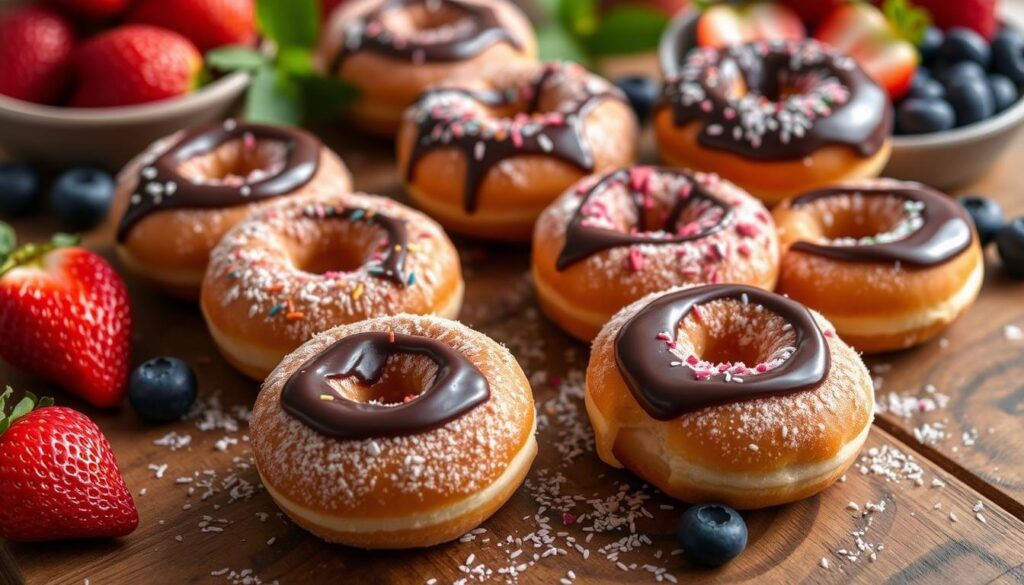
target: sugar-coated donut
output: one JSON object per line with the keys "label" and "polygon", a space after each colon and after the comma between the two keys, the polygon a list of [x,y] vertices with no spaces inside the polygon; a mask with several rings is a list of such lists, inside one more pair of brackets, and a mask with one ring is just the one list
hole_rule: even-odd
{"label": "sugar-coated donut", "polygon": [[355,86],[360,94],[348,110],[348,121],[376,134],[393,135],[399,125],[403,112],[427,86],[452,75],[475,70],[489,64],[502,65],[518,61],[534,61],[537,55],[537,42],[529,20],[518,7],[506,0],[351,0],[333,12],[322,36],[316,59],[321,72],[337,77]]}
{"label": "sugar-coated donut", "polygon": [[281,197],[323,191],[351,191],[351,178],[343,162],[316,137],[300,129],[268,126],[228,120],[222,122],[177,133],[160,140],[129,163],[119,175],[111,217],[117,224],[117,252],[125,268],[174,295],[193,299],[197,297],[210,252],[228,229],[270,201]]}
{"label": "sugar-coated donut", "polygon": [[637,121],[621,92],[605,80],[572,63],[555,62],[543,64],[507,63],[451,78],[430,89],[407,111],[397,142],[398,158],[406,188],[415,203],[452,231],[485,239],[529,242],[533,224],[540,212],[570,185],[591,172],[602,173],[631,163],[636,151]]}
{"label": "sugar-coated donut", "polygon": [[775,203],[794,194],[844,180],[877,176],[887,162],[891,150],[892,106],[885,91],[869,78],[851,58],[813,40],[758,42],[730,46],[724,49],[704,48],[691,50],[677,74],[668,76],[660,105],[655,109],[654,126],[662,158],[674,165],[719,173],[766,202]]}
{"label": "sugar-coated donut", "polygon": [[537,452],[534,404],[531,388],[517,362],[506,349],[483,334],[452,321],[434,317],[399,315],[340,326],[318,335],[287,356],[265,381],[250,418],[252,448],[263,484],[278,506],[296,523],[325,540],[366,548],[407,548],[428,546],[458,538],[483,522],[507,501],[524,479]]}
{"label": "sugar-coated donut", "polygon": [[712,283],[744,283],[771,290],[776,284],[779,254],[772,216],[757,199],[717,175],[643,166],[636,166],[585,178],[548,207],[537,222],[533,236],[532,265],[533,277],[542,309],[557,324],[576,337],[590,342],[614,313],[647,294],[683,284]]}
{"label": "sugar-coated donut", "polygon": [[825,318],[784,297],[745,285],[707,285],[677,288],[647,296],[619,312],[594,340],[586,380],[585,404],[595,432],[598,456],[609,465],[627,468],[671,496],[689,502],[723,502],[740,510],[773,506],[811,496],[835,482],[855,460],[869,432],[873,418],[874,392],[870,376],[856,351],[838,338]]}
{"label": "sugar-coated donut", "polygon": [[314,334],[338,325],[373,317],[402,313],[433,314],[454,318],[460,311],[464,288],[458,254],[441,227],[422,214],[387,198],[362,194],[333,193],[286,198],[260,211],[233,228],[213,251],[203,283],[200,304],[209,329],[223,356],[243,373],[261,380],[288,354]]}
{"label": "sugar-coated donut", "polygon": [[921,184],[886,179],[850,182],[808,193],[782,203],[774,212],[783,250],[777,291],[822,312],[835,326],[840,336],[860,351],[870,353],[908,348],[934,337],[972,305],[980,290],[984,275],[984,256],[969,216],[953,199]]}

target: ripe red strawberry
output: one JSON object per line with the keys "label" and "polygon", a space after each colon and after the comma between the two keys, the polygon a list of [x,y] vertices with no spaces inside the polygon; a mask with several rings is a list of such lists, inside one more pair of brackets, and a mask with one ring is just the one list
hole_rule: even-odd
{"label": "ripe red strawberry", "polygon": [[118,275],[104,259],[82,248],[73,246],[65,236],[47,245],[28,244],[8,254],[0,253],[0,280],[0,357],[14,366],[56,383],[98,407],[111,407],[120,403],[125,395],[129,364],[131,317],[126,288]]}
{"label": "ripe red strawberry", "polygon": [[[918,10],[906,6],[905,0],[888,0],[887,14],[898,14],[904,19],[900,21],[890,20],[881,10],[867,3],[853,3],[845,4],[834,10],[818,28],[815,35],[820,40],[831,45],[854,58],[867,74],[886,90],[894,101],[903,96],[909,89],[920,60],[920,55],[912,39],[920,37],[929,20]],[[898,11],[890,10],[897,5],[902,6]]]}
{"label": "ripe red strawberry", "polygon": [[998,29],[998,21],[996,13],[997,0],[914,0],[914,4],[928,11],[935,25],[943,30],[955,27],[966,27],[974,30],[988,40],[992,40]]}
{"label": "ripe red strawberry", "polygon": [[0,94],[27,101],[46,104],[56,103],[65,93],[71,78],[71,56],[76,36],[70,24],[56,12],[45,8],[33,7],[24,7],[11,10],[0,16]]}
{"label": "ripe red strawberry", "polygon": [[784,6],[770,2],[756,2],[749,4],[737,6],[726,3],[713,4],[702,12],[698,20],[696,31],[697,44],[706,47],[719,47],[758,40],[797,40],[806,37],[806,30],[800,18],[791,10]]}
{"label": "ripe red strawberry", "polygon": [[251,44],[255,38],[255,20],[253,0],[140,0],[130,13],[128,18],[130,22],[159,26],[177,32],[189,39],[203,52],[219,46],[231,44]]}
{"label": "ripe red strawberry", "polygon": [[107,19],[118,15],[124,12],[130,4],[131,0],[51,0],[55,3],[66,9],[73,14],[93,20]]}
{"label": "ripe red strawberry", "polygon": [[802,20],[807,25],[812,26],[822,21],[836,7],[843,3],[846,0],[782,0],[781,3],[793,10]]}
{"label": "ripe red strawberry", "polygon": [[84,44],[76,54],[75,63],[78,85],[70,105],[77,107],[110,107],[145,103],[184,95],[197,87],[203,63],[201,54],[189,40],[177,33],[148,25],[125,25],[97,35]]}
{"label": "ripe red strawberry", "polygon": [[9,387],[0,397],[0,537],[17,541],[41,541],[86,538],[106,538],[124,536],[134,531],[138,524],[138,514],[107,440],[97,426],[84,414],[68,408],[50,406],[52,400],[43,399],[34,411],[36,398],[27,392],[8,417],[3,404],[12,395]]}

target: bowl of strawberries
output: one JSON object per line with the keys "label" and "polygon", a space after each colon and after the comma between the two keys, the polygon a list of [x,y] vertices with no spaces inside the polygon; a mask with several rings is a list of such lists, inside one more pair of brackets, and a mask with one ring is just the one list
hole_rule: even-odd
{"label": "bowl of strawberries", "polygon": [[229,45],[254,45],[257,38],[253,0],[53,0],[43,3],[23,3],[0,11],[0,148],[14,156],[53,166],[87,162],[114,169],[157,138],[185,127],[225,117],[236,106],[249,84],[250,74],[242,70],[217,77],[204,65],[204,52]]}
{"label": "bowl of strawberries", "polygon": [[1002,11],[997,0],[876,0],[872,2],[846,2],[842,0],[761,0],[752,2],[713,4],[703,10],[679,13],[666,29],[658,51],[662,73],[671,77],[689,49],[699,46],[718,46],[761,39],[795,39],[813,37],[849,54],[891,97],[894,113],[892,154],[883,174],[896,178],[920,181],[946,190],[962,186],[982,175],[1005,151],[1024,122],[1024,18],[1024,7],[1007,3]]}

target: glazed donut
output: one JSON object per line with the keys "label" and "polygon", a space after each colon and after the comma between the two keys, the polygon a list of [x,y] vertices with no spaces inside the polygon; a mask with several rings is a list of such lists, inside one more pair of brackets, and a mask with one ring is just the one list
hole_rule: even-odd
{"label": "glazed donut", "polygon": [[983,253],[969,217],[951,198],[920,184],[886,179],[855,181],[801,195],[778,206],[774,212],[783,251],[777,291],[822,312],[835,326],[838,333],[860,351],[870,353],[908,348],[934,337],[971,306],[980,291],[984,274]]}
{"label": "glazed donut", "polygon": [[397,142],[398,159],[407,191],[415,203],[452,231],[478,237],[509,241],[529,241],[534,220],[549,203],[580,178],[592,172],[605,172],[632,162],[636,148],[637,122],[622,93],[608,82],[571,63],[556,62],[544,64],[507,63],[447,80],[427,91],[407,112]]}
{"label": "glazed donut", "polygon": [[253,452],[263,485],[280,508],[296,523],[325,540],[366,548],[407,548],[428,546],[458,538],[483,522],[504,504],[523,481],[536,454],[534,401],[529,383],[513,356],[495,341],[456,322],[433,317],[397,315],[336,327],[313,338],[285,358],[265,381],[254,407],[250,423]]}
{"label": "glazed donut", "polygon": [[674,165],[719,173],[766,202],[772,204],[795,194],[844,180],[877,176],[887,162],[891,151],[892,107],[886,93],[861,70],[854,60],[814,40],[763,42],[735,45],[722,49],[703,48],[690,51],[678,73],[668,78],[654,117],[654,127],[662,158]]}
{"label": "glazed donut", "polygon": [[399,126],[403,112],[427,86],[454,74],[475,70],[485,65],[537,60],[537,42],[531,25],[520,9],[506,0],[351,0],[332,13],[317,51],[317,65],[322,73],[337,77],[357,87],[360,95],[348,111],[348,121],[376,134],[393,135]]}
{"label": "glazed donut", "polygon": [[299,129],[227,121],[177,133],[160,140],[128,164],[119,175],[111,217],[116,223],[117,253],[126,269],[176,296],[193,299],[197,297],[210,252],[228,229],[271,200],[279,197],[323,191],[351,191],[351,178],[343,162],[314,136]]}
{"label": "glazed donut", "polygon": [[650,295],[620,311],[595,338],[587,371],[585,403],[594,430],[598,455],[607,464],[628,469],[671,496],[691,503],[722,502],[739,509],[765,508],[809,497],[834,483],[855,460],[871,428],[875,396],[870,375],[856,351],[838,338],[825,318],[784,297],[746,285],[707,285],[677,288]]}
{"label": "glazed donut", "polygon": [[288,354],[314,334],[338,325],[379,316],[401,313],[434,314],[454,318],[461,308],[464,289],[458,253],[439,225],[422,214],[387,198],[362,194],[328,193],[283,199],[253,215],[228,232],[212,253],[203,282],[200,305],[211,335],[227,360],[243,373],[261,381]]}
{"label": "glazed donut", "polygon": [[584,178],[546,209],[535,226],[532,253],[533,278],[542,310],[564,330],[586,342],[592,340],[611,316],[630,303],[650,293],[685,284],[710,283],[744,283],[771,290],[775,285],[780,257],[772,217],[760,202],[716,175],[661,168],[638,166]]}

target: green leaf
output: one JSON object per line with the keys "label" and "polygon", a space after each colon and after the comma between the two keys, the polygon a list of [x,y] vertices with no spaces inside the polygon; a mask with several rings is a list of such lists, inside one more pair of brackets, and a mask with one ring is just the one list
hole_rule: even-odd
{"label": "green leaf", "polygon": [[599,26],[598,12],[595,0],[559,0],[558,5],[557,20],[561,23],[562,27],[571,34],[578,37],[590,36]]}
{"label": "green leaf", "polygon": [[32,411],[36,403],[36,398],[31,392],[26,392],[24,397],[17,403],[8,418],[9,422],[13,423],[20,418]]}
{"label": "green leaf", "polygon": [[299,92],[294,85],[289,83],[287,77],[278,75],[273,68],[267,66],[257,71],[252,80],[247,96],[245,107],[245,118],[251,121],[282,125],[297,125],[301,123],[303,112]]}
{"label": "green leaf", "polygon": [[205,54],[206,63],[211,68],[223,72],[231,72],[241,70],[254,71],[260,68],[266,61],[266,57],[257,50],[251,47],[238,45],[215,48]]}
{"label": "green leaf", "polygon": [[296,76],[292,78],[301,90],[303,106],[307,115],[314,118],[324,118],[332,116],[342,111],[358,97],[359,91],[357,87],[334,77],[328,77],[310,74],[303,76]]}
{"label": "green leaf", "polygon": [[886,0],[882,9],[885,16],[898,33],[900,37],[916,46],[922,41],[925,33],[932,23],[930,15],[926,10],[915,6],[906,0]]}
{"label": "green leaf", "polygon": [[277,52],[276,66],[279,72],[284,72],[293,75],[313,75],[312,58],[312,52],[309,48],[295,47],[285,47]]}
{"label": "green leaf", "polygon": [[256,5],[257,20],[260,32],[266,37],[275,42],[279,48],[294,47],[312,47],[317,41],[320,17],[319,0],[257,0]]}
{"label": "green leaf", "polygon": [[658,45],[661,34],[668,22],[668,18],[663,14],[652,9],[636,6],[623,6],[610,11],[593,34],[584,39],[584,47],[590,55],[610,55],[640,53],[655,49]]}
{"label": "green leaf", "polygon": [[65,247],[76,246],[81,243],[81,236],[78,234],[71,234],[60,232],[56,232],[51,238],[51,245],[54,247]]}
{"label": "green leaf", "polygon": [[3,222],[0,222],[0,263],[16,249],[17,243],[16,231],[9,225]]}
{"label": "green leaf", "polygon": [[577,40],[556,23],[550,22],[537,27],[536,32],[538,41],[540,58],[545,61],[552,60],[570,60],[586,64],[588,58]]}

